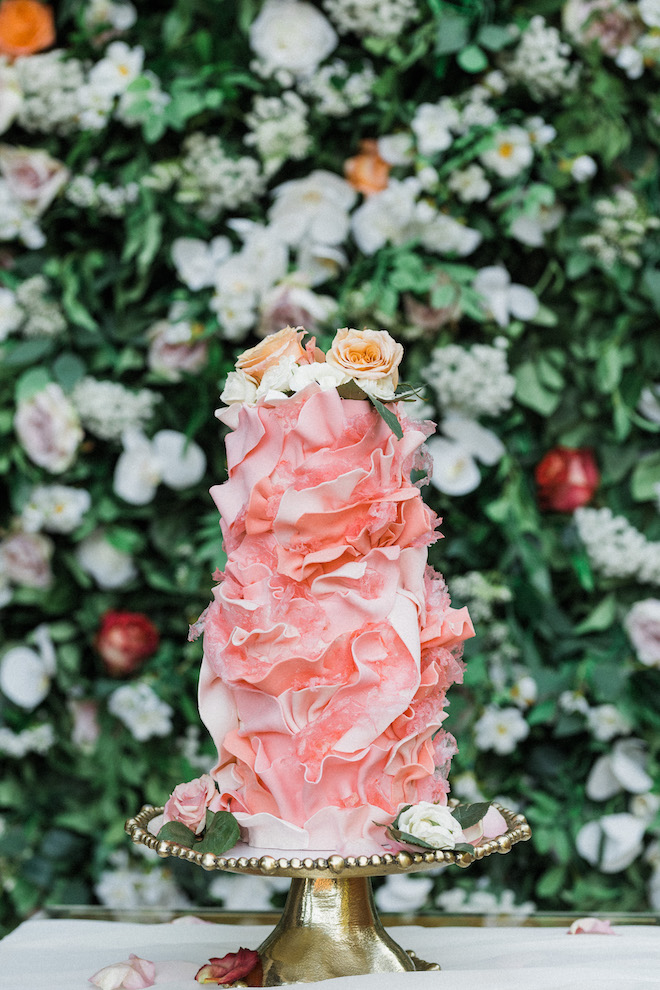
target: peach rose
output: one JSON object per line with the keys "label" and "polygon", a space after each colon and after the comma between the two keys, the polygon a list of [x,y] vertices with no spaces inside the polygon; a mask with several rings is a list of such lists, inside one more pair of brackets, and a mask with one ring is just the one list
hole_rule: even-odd
{"label": "peach rose", "polygon": [[326,358],[327,362],[339,368],[355,380],[364,381],[389,380],[395,389],[398,382],[398,368],[403,356],[403,347],[393,339],[387,331],[380,330],[344,328],[338,330]]}
{"label": "peach rose", "polygon": [[174,789],[164,808],[164,820],[181,822],[197,834],[201,833],[205,827],[206,811],[217,793],[213,779],[208,773],[189,782],[177,785]]}
{"label": "peach rose", "polygon": [[307,354],[300,342],[304,334],[303,327],[294,328],[287,326],[276,333],[270,335],[257,345],[241,354],[236,363],[236,369],[245,372],[258,386],[261,382],[263,376],[268,369],[277,365],[282,358],[292,358],[298,361],[302,359],[307,361]]}
{"label": "peach rose", "polygon": [[347,180],[352,187],[366,196],[381,191],[387,187],[391,165],[381,157],[378,150],[378,141],[371,139],[360,141],[360,152],[357,156],[347,159],[344,165],[344,172]]}
{"label": "peach rose", "polygon": [[12,57],[32,54],[51,46],[55,40],[55,28],[52,8],[36,0],[3,0],[0,4],[0,53]]}

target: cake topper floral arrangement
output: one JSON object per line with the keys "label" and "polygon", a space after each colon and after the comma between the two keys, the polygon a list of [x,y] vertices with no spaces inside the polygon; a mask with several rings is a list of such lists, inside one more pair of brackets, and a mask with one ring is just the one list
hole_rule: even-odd
{"label": "cake topper floral arrangement", "polygon": [[233,427],[237,424],[240,405],[255,403],[262,399],[273,401],[286,398],[315,383],[323,390],[336,388],[343,399],[368,399],[400,440],[403,434],[396,416],[385,404],[389,402],[414,399],[417,393],[411,386],[399,385],[399,366],[403,356],[403,347],[385,330],[343,328],[338,330],[327,354],[318,347],[313,336],[303,346],[304,328],[287,326],[241,354],[236,363],[236,371],[230,372],[220,399],[230,407],[216,414],[225,424]]}

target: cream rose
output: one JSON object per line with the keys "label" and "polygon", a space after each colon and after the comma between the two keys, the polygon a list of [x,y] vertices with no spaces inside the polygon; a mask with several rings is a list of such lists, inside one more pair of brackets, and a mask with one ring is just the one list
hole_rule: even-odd
{"label": "cream rose", "polygon": [[30,398],[19,401],[14,421],[14,426],[20,442],[28,457],[37,465],[57,474],[64,472],[74,463],[83,434],[77,412],[58,384],[50,382],[40,391]]}
{"label": "cream rose", "polygon": [[384,384],[391,384],[393,393],[398,383],[398,368],[403,356],[403,347],[393,339],[387,331],[380,330],[344,328],[338,330],[326,359],[328,363],[339,368],[355,380],[369,382],[379,380]]}
{"label": "cream rose", "polygon": [[236,363],[236,371],[242,371],[258,386],[267,370],[278,365],[283,358],[287,357],[295,360],[306,359],[307,355],[300,342],[305,330],[301,328],[293,328],[288,326],[267,337],[259,344],[240,355]]}
{"label": "cream rose", "polygon": [[448,807],[434,804],[430,802],[423,801],[404,810],[398,817],[396,827],[414,838],[422,840],[435,848],[442,849],[450,849],[463,840],[463,832],[461,826]]}
{"label": "cream rose", "polygon": [[16,148],[9,145],[0,145],[0,170],[15,198],[25,205],[32,216],[42,215],[69,178],[69,169],[42,149]]}

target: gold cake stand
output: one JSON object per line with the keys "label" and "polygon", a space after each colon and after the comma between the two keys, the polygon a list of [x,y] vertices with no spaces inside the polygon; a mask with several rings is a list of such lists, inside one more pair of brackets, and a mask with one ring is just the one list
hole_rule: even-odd
{"label": "gold cake stand", "polygon": [[[376,909],[371,882],[373,876],[418,872],[445,865],[456,865],[463,868],[494,853],[507,854],[516,843],[531,838],[531,830],[524,816],[495,805],[504,817],[508,829],[502,835],[479,843],[468,853],[438,850],[383,852],[369,856],[342,856],[334,854],[321,859],[292,854],[290,859],[267,854],[242,856],[240,846],[221,856],[199,852],[167,840],[159,840],[149,829],[149,823],[164,811],[146,804],[136,816],[125,822],[125,829],[132,841],[152,849],[161,857],[174,857],[191,862],[209,871],[220,870],[245,874],[291,878],[291,885],[280,921],[258,949],[263,969],[263,987],[377,972],[397,972],[440,969],[438,963],[427,963],[401,948],[384,929]],[[256,852],[245,846],[245,852]],[[233,985],[246,986],[238,981]]]}

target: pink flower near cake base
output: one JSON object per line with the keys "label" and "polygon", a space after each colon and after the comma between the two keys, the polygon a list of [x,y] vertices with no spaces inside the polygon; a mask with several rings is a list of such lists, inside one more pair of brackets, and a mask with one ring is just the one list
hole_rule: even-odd
{"label": "pink flower near cake base", "polygon": [[590,917],[584,917],[573,922],[566,933],[572,935],[581,934],[591,934],[618,935],[612,928],[609,920]]}
{"label": "pink flower near cake base", "polygon": [[398,383],[398,367],[403,357],[403,347],[393,339],[387,331],[380,330],[344,328],[338,330],[326,358],[327,362],[338,367],[352,378],[360,383],[387,380],[394,390]]}
{"label": "pink flower near cake base", "polygon": [[624,621],[625,628],[636,651],[638,659],[641,663],[649,667],[660,668],[660,599],[645,599],[634,604],[628,613]]}
{"label": "pink flower near cake base", "polygon": [[[249,976],[260,964],[260,957],[256,951],[241,947],[236,953],[229,953],[222,957],[212,957],[209,962],[200,968],[195,977],[199,983],[208,984],[208,983],[223,984],[231,983]],[[248,979],[248,985],[253,985]],[[259,985],[256,981],[254,985]]]}
{"label": "pink flower near cake base", "polygon": [[268,368],[274,367],[284,358],[290,358],[298,362],[307,360],[307,354],[300,342],[304,334],[302,328],[293,328],[287,325],[278,332],[267,337],[256,346],[247,350],[240,355],[236,362],[236,369],[245,372],[258,386]]}
{"label": "pink flower near cake base", "polygon": [[181,822],[197,834],[201,833],[205,827],[206,813],[211,804],[218,796],[213,778],[207,773],[198,778],[176,786],[164,808],[164,821],[174,821]]}
{"label": "pink flower near cake base", "polygon": [[83,433],[76,410],[67,398],[59,385],[55,383],[50,383],[32,397],[19,402],[14,421],[14,426],[20,442],[28,457],[36,464],[54,474],[59,474],[65,471],[73,464]]}
{"label": "pink flower near cake base", "polygon": [[128,960],[112,964],[103,968],[89,978],[89,982],[103,990],[143,990],[154,985],[155,981],[155,964],[151,961],[139,957],[131,952]]}
{"label": "pink flower near cake base", "polygon": [[152,621],[145,614],[119,611],[108,611],[103,616],[94,643],[108,673],[112,676],[122,676],[132,673],[146,659],[155,653],[159,644],[159,633]]}

